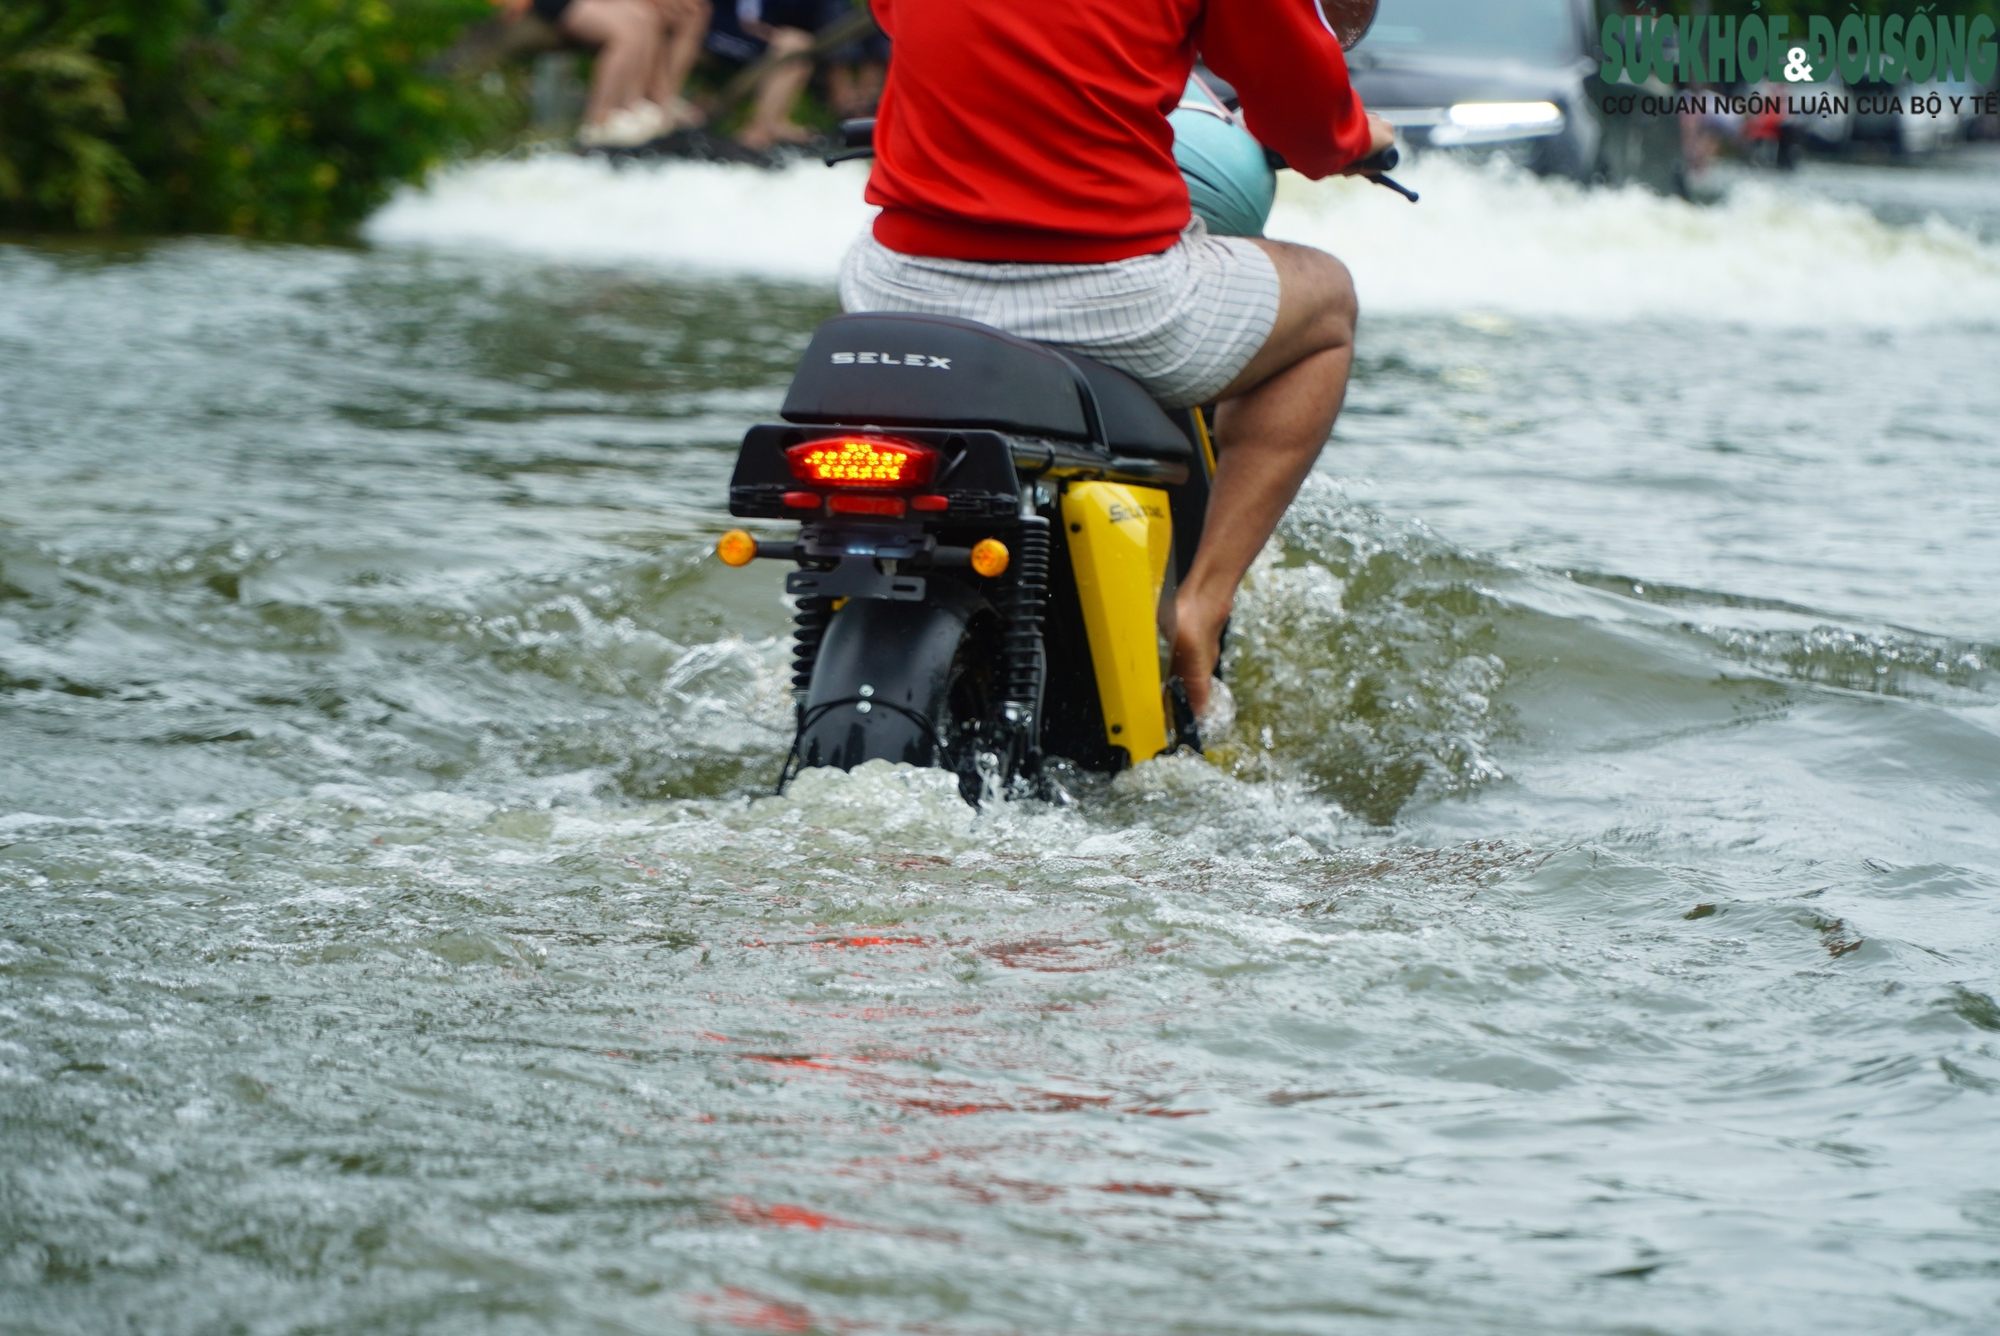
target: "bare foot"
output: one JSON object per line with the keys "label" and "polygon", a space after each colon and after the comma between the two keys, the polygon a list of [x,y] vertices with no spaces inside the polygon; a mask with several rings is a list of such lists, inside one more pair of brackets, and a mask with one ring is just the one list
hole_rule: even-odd
{"label": "bare foot", "polygon": [[696,128],[705,124],[707,118],[705,113],[685,98],[677,97],[665,108],[672,128]]}
{"label": "bare foot", "polygon": [[1188,694],[1189,702],[1198,718],[1208,712],[1213,682],[1219,662],[1221,629],[1229,613],[1227,605],[1218,610],[1191,596],[1189,589],[1183,588],[1177,596],[1172,644],[1171,671],[1182,680]]}
{"label": "bare foot", "polygon": [[755,126],[747,127],[736,135],[739,144],[757,151],[765,151],[777,144],[805,145],[813,141],[813,133],[809,128],[787,122],[768,128]]}

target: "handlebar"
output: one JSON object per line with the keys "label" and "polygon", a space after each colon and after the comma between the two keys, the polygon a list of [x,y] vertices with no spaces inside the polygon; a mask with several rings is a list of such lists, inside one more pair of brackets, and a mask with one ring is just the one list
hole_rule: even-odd
{"label": "handlebar", "polygon": [[[823,161],[830,166],[840,162],[874,156],[873,135],[876,123],[875,117],[842,120],[839,127],[839,147],[823,156]],[[1400,164],[1400,152],[1392,143],[1354,165],[1350,172],[1399,193],[1413,203],[1419,200],[1418,194],[1385,175]],[[1283,170],[1287,165],[1281,155],[1266,147],[1266,159],[1273,170]]]}
{"label": "handlebar", "polygon": [[839,127],[840,147],[824,155],[822,160],[829,166],[843,161],[874,157],[873,133],[876,122],[874,117],[841,120]]}
{"label": "handlebar", "polygon": [[[1353,164],[1346,174],[1357,175],[1402,195],[1414,204],[1419,200],[1418,194],[1385,175],[1400,164],[1400,153],[1392,143],[1376,153]],[[1266,161],[1273,171],[1285,170],[1289,165],[1279,153],[1267,147],[1264,150]]]}
{"label": "handlebar", "polygon": [[1399,165],[1401,155],[1393,143],[1374,154],[1358,162],[1350,171],[1376,184],[1392,190],[1414,203],[1418,202],[1419,195],[1385,174]]}

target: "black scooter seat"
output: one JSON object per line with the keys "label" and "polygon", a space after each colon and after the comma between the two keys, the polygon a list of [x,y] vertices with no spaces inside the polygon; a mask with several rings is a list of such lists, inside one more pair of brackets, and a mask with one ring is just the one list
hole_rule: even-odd
{"label": "black scooter seat", "polygon": [[819,326],[800,364],[780,413],[787,421],[804,424],[980,428],[1101,444],[1114,454],[1186,462],[1194,457],[1188,437],[1135,379],[1113,368],[966,319],[930,315],[860,313],[833,317]]}

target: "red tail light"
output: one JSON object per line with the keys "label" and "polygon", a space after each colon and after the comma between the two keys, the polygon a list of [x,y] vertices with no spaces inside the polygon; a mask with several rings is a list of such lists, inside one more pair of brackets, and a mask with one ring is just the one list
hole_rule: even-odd
{"label": "red tail light", "polygon": [[839,488],[904,489],[928,483],[935,469],[936,452],[922,445],[887,437],[867,436],[842,436],[807,442],[789,448],[786,452],[793,474],[803,481]]}

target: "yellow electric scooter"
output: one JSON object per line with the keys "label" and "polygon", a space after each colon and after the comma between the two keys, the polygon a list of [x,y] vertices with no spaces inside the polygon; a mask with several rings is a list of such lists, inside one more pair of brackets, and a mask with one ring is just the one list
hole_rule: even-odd
{"label": "yellow electric scooter", "polygon": [[[796,563],[786,588],[797,600],[794,677],[798,732],[779,787],[803,766],[851,767],[873,758],[954,769],[967,799],[1042,789],[1044,758],[1055,757],[1108,774],[1200,740],[1183,685],[1168,676],[1170,614],[1177,585],[1198,548],[1215,460],[1203,411],[1165,412],[1136,381],[1114,369],[965,319],[878,313],[838,316],[819,327],[792,382],[778,423],[752,427],[742,445],[730,491],[732,515],[800,522],[795,541],[761,542],[742,529],[724,535],[717,553],[733,566],[766,556]],[[872,154],[872,120],[844,124],[847,146],[827,161]],[[1416,198],[1382,174],[1397,164],[1391,147],[1361,165],[1369,179]],[[1372,0],[1339,5],[1356,41],[1374,12]]]}
{"label": "yellow electric scooter", "polygon": [[780,786],[803,766],[851,767],[873,758],[954,769],[968,800],[1040,789],[1047,756],[1107,774],[1183,746],[1201,746],[1183,689],[1168,673],[1167,613],[1199,539],[1214,457],[1201,411],[1168,414],[1124,373],[963,319],[862,313],[825,321],[802,359],[776,424],[755,425],[744,438],[730,488],[732,515],[800,523],[797,538],[773,543],[734,529],[717,546],[731,566],[762,557],[793,562],[786,589],[797,601],[794,672],[798,732]]}

